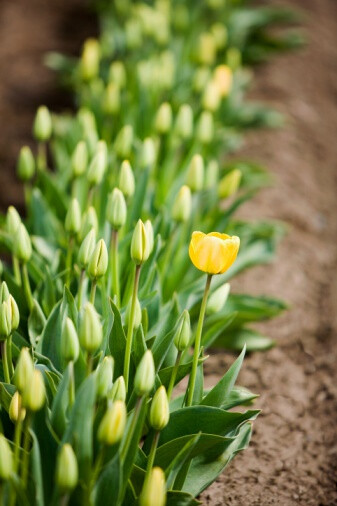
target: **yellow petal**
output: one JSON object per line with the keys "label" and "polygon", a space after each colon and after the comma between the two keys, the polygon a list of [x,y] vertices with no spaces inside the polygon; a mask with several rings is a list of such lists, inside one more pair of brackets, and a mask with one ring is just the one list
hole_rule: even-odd
{"label": "yellow petal", "polygon": [[196,262],[195,249],[197,245],[205,236],[205,234],[199,231],[196,231],[192,233],[192,236],[189,247],[189,255],[192,262],[198,269]]}
{"label": "yellow petal", "polygon": [[206,235],[213,237],[214,235],[214,237],[218,237],[219,239],[226,240],[231,238],[231,236],[217,232],[212,232]]}
{"label": "yellow petal", "polygon": [[217,274],[221,272],[226,254],[226,250],[224,241],[218,238],[213,236],[206,236],[199,242],[195,249],[195,260],[194,265],[201,270],[209,274]]}

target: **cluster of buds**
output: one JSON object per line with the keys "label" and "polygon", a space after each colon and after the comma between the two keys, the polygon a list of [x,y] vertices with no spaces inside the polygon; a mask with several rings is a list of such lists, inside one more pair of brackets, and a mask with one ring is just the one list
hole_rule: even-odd
{"label": "cluster of buds", "polygon": [[44,405],[46,398],[45,386],[42,374],[40,370],[35,368],[30,354],[28,348],[22,348],[16,367],[14,375],[14,382],[20,395],[22,396],[22,406],[28,411],[32,412],[39,411]]}
{"label": "cluster of buds", "polygon": [[7,284],[4,282],[2,282],[0,290],[0,340],[4,340],[10,336],[19,326],[20,318],[19,310],[15,300],[8,290]]}

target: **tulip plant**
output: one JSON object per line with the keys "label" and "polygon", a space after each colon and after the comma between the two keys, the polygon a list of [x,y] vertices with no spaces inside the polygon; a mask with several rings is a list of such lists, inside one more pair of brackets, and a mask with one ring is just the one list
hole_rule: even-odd
{"label": "tulip plant", "polygon": [[[217,478],[234,456],[248,445],[257,410],[247,408],[257,395],[235,384],[246,350],[265,350],[274,343],[250,327],[249,323],[275,317],[286,305],[275,298],[230,293],[229,279],[245,269],[270,260],[284,228],[279,223],[247,222],[233,218],[236,210],[269,180],[265,171],[255,163],[228,158],[248,127],[274,124],[280,118],[272,111],[244,100],[250,73],[240,62],[248,61],[254,47],[267,48],[262,29],[273,17],[262,18],[259,9],[246,10],[253,19],[242,41],[237,41],[243,9],[239,4],[214,0],[203,3],[160,0],[154,3],[120,1],[100,2],[101,38],[86,40],[81,58],[68,69],[69,60],[56,54],[48,59],[73,87],[79,107],[75,114],[52,115],[44,105],[38,109],[33,128],[37,148],[22,147],[16,169],[25,186],[26,222],[11,205],[1,223],[0,244],[7,257],[1,268],[0,309],[0,505],[132,505],[153,506],[198,504],[196,497]],[[204,386],[203,364],[207,358],[206,349],[214,346],[241,352],[217,384],[206,390]]]}

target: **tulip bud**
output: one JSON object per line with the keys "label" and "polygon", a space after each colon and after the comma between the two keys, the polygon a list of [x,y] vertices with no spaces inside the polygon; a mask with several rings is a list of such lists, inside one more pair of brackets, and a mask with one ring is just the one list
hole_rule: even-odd
{"label": "tulip bud", "polygon": [[91,303],[87,302],[84,307],[84,311],[83,315],[81,319],[79,330],[79,340],[81,345],[83,349],[89,353],[94,353],[100,345],[102,341],[103,337],[103,332],[102,327],[99,316],[94,307]]}
{"label": "tulip bud", "polygon": [[163,430],[168,423],[169,419],[169,404],[167,396],[165,386],[159,387],[154,396],[151,405],[149,417],[149,422],[152,428],[158,431]]}
{"label": "tulip bud", "polygon": [[151,167],[154,165],[156,158],[156,149],[155,144],[152,138],[148,137],[144,139],[144,141],[142,145],[141,160],[141,166],[142,168]]}
{"label": "tulip bud", "polygon": [[136,393],[139,397],[150,393],[153,388],[155,380],[155,369],[152,352],[148,349],[144,354],[137,368],[134,380],[134,387]]}
{"label": "tulip bud", "polygon": [[146,242],[147,251],[146,253],[147,257],[149,257],[153,250],[154,244],[154,234],[152,224],[150,220],[146,220],[144,224],[145,228],[147,241]]}
{"label": "tulip bud", "polygon": [[178,321],[177,328],[174,338],[174,343],[178,351],[184,351],[188,347],[190,343],[191,333],[190,319],[189,312],[185,309],[180,317]]}
{"label": "tulip bud", "polygon": [[34,122],[33,130],[34,136],[38,141],[43,142],[47,141],[50,139],[52,132],[52,121],[51,116],[49,110],[46,106],[40,106],[37,111]]}
{"label": "tulip bud", "polygon": [[11,321],[11,330],[12,332],[16,330],[17,330],[18,327],[20,322],[20,315],[18,307],[16,302],[12,295],[9,295],[7,302],[9,309]]}
{"label": "tulip bud", "polygon": [[128,160],[124,160],[121,165],[119,180],[119,187],[122,192],[126,198],[132,197],[135,191],[135,181],[133,172],[130,164]]}
{"label": "tulip bud", "polygon": [[105,241],[102,239],[98,241],[98,242],[91,256],[88,267],[88,273],[91,279],[97,279],[105,275],[108,267],[108,253]]}
{"label": "tulip bud", "polygon": [[225,65],[220,65],[215,68],[214,75],[214,82],[217,87],[221,97],[226,97],[229,93],[231,89],[233,76],[232,75],[232,71],[229,66]]}
{"label": "tulip bud", "polygon": [[190,188],[186,185],[183,185],[180,189],[177,195],[173,204],[172,211],[172,217],[175,221],[180,222],[186,222],[190,218],[192,206],[192,197]]}
{"label": "tulip bud", "polygon": [[149,476],[147,480],[145,480],[144,485],[139,498],[139,506],[165,506],[166,502],[166,492],[165,475],[161,468],[157,467],[153,467],[150,472]]}
{"label": "tulip bud", "polygon": [[97,388],[97,395],[100,399],[106,397],[112,385],[113,377],[114,361],[111,356],[106,356],[103,360],[99,365],[97,369],[97,382],[96,380]]}
{"label": "tulip bud", "polygon": [[9,206],[7,211],[6,218],[6,228],[9,235],[15,235],[21,222],[21,219],[19,214],[15,208],[16,207],[10,206]]}
{"label": "tulip bud", "polygon": [[0,482],[8,480],[11,476],[14,470],[13,463],[13,457],[11,449],[9,444],[7,440],[3,434],[0,434],[0,456],[1,454],[0,463]]}
{"label": "tulip bud", "polygon": [[73,321],[68,317],[67,317],[64,324],[61,336],[61,354],[63,358],[67,363],[71,361],[75,362],[78,358],[79,354],[79,343],[77,333]]}
{"label": "tulip bud", "polygon": [[94,207],[90,206],[87,211],[84,215],[80,233],[81,238],[84,238],[93,228],[96,236],[97,232],[98,234],[98,220],[96,211]]}
{"label": "tulip bud", "polygon": [[197,92],[199,93],[203,91],[207,84],[210,78],[211,73],[210,72],[210,68],[202,66],[204,67],[198,67],[195,72],[193,80],[193,89]]}
{"label": "tulip bud", "polygon": [[22,407],[22,398],[19,392],[17,391],[16,391],[13,396],[10,403],[9,408],[9,416],[12,422],[15,423],[19,421],[23,421],[26,415],[26,411],[24,407]]}
{"label": "tulip bud", "polygon": [[34,177],[35,171],[35,160],[31,150],[29,146],[25,146],[21,148],[17,164],[17,173],[19,178],[23,181],[28,181]]}
{"label": "tulip bud", "polygon": [[109,407],[104,416],[99,426],[98,431],[98,440],[103,444],[109,446],[118,443],[121,439],[125,430],[127,414],[126,409],[125,403],[123,401],[117,400]]}
{"label": "tulip bud", "polygon": [[94,228],[92,228],[85,237],[80,246],[78,254],[78,262],[81,268],[83,269],[87,267],[89,263],[91,257],[94,251],[96,243],[96,234]]}
{"label": "tulip bud", "polygon": [[107,146],[105,142],[101,140],[97,144],[96,150],[93,158],[89,166],[87,176],[88,181],[91,186],[99,185],[102,181],[105,172],[107,168],[108,160],[107,150]]}
{"label": "tulip bud", "polygon": [[42,374],[40,370],[35,369],[31,377],[30,382],[26,384],[23,390],[22,395],[23,404],[27,410],[34,411],[32,412],[38,411],[42,408],[44,404],[46,399],[46,395],[44,382]]}
{"label": "tulip bud", "polygon": [[201,143],[206,144],[210,143],[214,137],[214,125],[213,116],[210,111],[203,111],[200,116],[197,126],[196,133],[197,138]]}
{"label": "tulip bud", "polygon": [[167,102],[163,103],[162,103],[157,112],[155,120],[155,128],[158,133],[163,134],[167,134],[171,128],[172,126],[172,110],[171,105]]}
{"label": "tulip bud", "polygon": [[99,42],[95,38],[90,38],[85,41],[83,48],[80,64],[81,76],[85,81],[89,81],[96,77],[99,72],[100,50]]}
{"label": "tulip bud", "polygon": [[179,109],[176,120],[175,127],[177,135],[183,139],[187,139],[191,138],[193,131],[193,111],[190,105],[186,104],[182,104]]}
{"label": "tulip bud", "polygon": [[188,169],[187,174],[186,180],[189,187],[191,188],[192,192],[196,192],[200,191],[203,187],[204,179],[204,164],[202,156],[198,154],[193,156]]}
{"label": "tulip bud", "polygon": [[130,18],[125,24],[125,30],[126,44],[128,49],[134,49],[139,48],[142,44],[142,30],[140,22],[136,19]]}
{"label": "tulip bud", "polygon": [[212,159],[214,160],[210,160],[206,168],[205,179],[205,189],[209,189],[217,185],[218,183],[219,169],[219,165],[217,161],[218,160]]}
{"label": "tulip bud", "polygon": [[10,295],[8,288],[8,287],[5,281],[4,280],[1,284],[0,289],[0,303],[7,301]]}
{"label": "tulip bud", "polygon": [[117,156],[122,159],[130,157],[133,141],[133,129],[131,125],[124,125],[117,135],[115,142],[115,148]]}
{"label": "tulip bud", "polygon": [[21,349],[20,355],[16,367],[14,377],[14,382],[19,392],[22,393],[26,385],[30,384],[33,375],[34,369],[34,365],[30,353],[27,347]]}
{"label": "tulip bud", "polygon": [[104,93],[103,102],[103,108],[105,113],[109,115],[113,115],[119,112],[121,107],[121,96],[120,87],[114,82],[110,82],[107,86]]}
{"label": "tulip bud", "polygon": [[147,243],[147,236],[145,227],[141,219],[139,219],[134,230],[131,243],[131,257],[136,264],[136,265],[140,265],[148,259],[149,255],[149,247]]}
{"label": "tulip bud", "polygon": [[228,37],[228,32],[225,24],[219,22],[212,25],[211,30],[211,32],[215,40],[217,49],[223,49],[226,45]]}
{"label": "tulip bud", "polygon": [[227,198],[231,196],[236,193],[240,185],[242,174],[239,169],[234,169],[226,174],[221,180],[219,184],[218,191],[220,198]]}
{"label": "tulip bud", "polygon": [[229,283],[225,283],[225,284],[216,289],[210,296],[207,303],[207,314],[215,314],[222,310],[225,305],[226,302],[230,291],[230,285]]}
{"label": "tulip bud", "polygon": [[57,485],[61,491],[66,493],[69,492],[75,488],[78,482],[78,466],[76,456],[70,444],[66,442],[61,448],[59,453],[57,457],[56,470],[56,475],[55,480]]}
{"label": "tulip bud", "polygon": [[[136,299],[135,308],[134,321],[133,328],[138,328],[140,325],[142,321],[142,312],[140,304],[138,298]],[[125,321],[128,326],[129,324],[130,318],[130,314],[132,301],[130,300],[127,307],[125,315]]]}
{"label": "tulip bud", "polygon": [[229,68],[233,71],[237,70],[241,65],[242,63],[242,55],[239,49],[237,48],[232,47],[227,49],[226,58],[226,62]]}
{"label": "tulip bud", "polygon": [[107,215],[107,219],[111,225],[114,230],[118,230],[120,228],[125,224],[127,216],[127,209],[125,199],[123,194],[121,190],[115,187],[114,189],[108,198],[107,208],[106,211]]}
{"label": "tulip bud", "polygon": [[78,200],[74,197],[71,201],[70,205],[67,212],[65,222],[65,229],[68,233],[72,235],[76,235],[79,231],[81,227],[81,212]]}
{"label": "tulip bud", "polygon": [[85,173],[88,163],[88,150],[85,141],[79,141],[72,155],[71,163],[72,167],[72,173],[75,178],[80,176]]}
{"label": "tulip bud", "polygon": [[205,109],[214,112],[218,110],[220,106],[221,101],[221,97],[218,85],[215,81],[211,80],[212,81],[209,81],[205,89],[202,100],[202,104]]}
{"label": "tulip bud", "polygon": [[127,78],[126,77],[126,71],[123,62],[119,61],[115,61],[111,63],[109,70],[109,82],[112,83],[116,84],[119,88],[124,88],[126,85]]}
{"label": "tulip bud", "polygon": [[109,399],[113,401],[115,401],[119,400],[125,402],[126,398],[126,390],[125,381],[123,376],[121,376],[116,379],[110,392],[109,393]]}
{"label": "tulip bud", "polygon": [[21,223],[18,228],[13,242],[13,249],[14,253],[18,260],[24,263],[28,262],[32,254],[32,247],[30,238],[25,226]]}
{"label": "tulip bud", "polygon": [[10,335],[12,331],[11,324],[11,314],[10,307],[8,303],[8,301],[4,301],[0,306],[0,340],[4,340],[5,339]]}
{"label": "tulip bud", "polygon": [[200,34],[199,44],[199,48],[198,57],[199,62],[206,65],[211,65],[214,63],[216,56],[216,42],[214,37],[212,33],[205,33]]}

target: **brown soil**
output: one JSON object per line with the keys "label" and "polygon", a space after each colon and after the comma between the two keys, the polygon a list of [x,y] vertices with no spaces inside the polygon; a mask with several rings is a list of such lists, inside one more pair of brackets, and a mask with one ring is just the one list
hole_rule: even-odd
{"label": "brown soil", "polygon": [[[266,353],[254,354],[247,358],[239,382],[262,395],[256,405],[264,410],[255,425],[251,446],[234,460],[223,476],[204,493],[202,499],[208,505],[261,506],[273,504],[283,505],[330,506],[337,504],[336,472],[337,468],[337,369],[336,365],[337,289],[337,197],[336,147],[337,111],[337,5],[334,0],[291,0],[290,5],[300,7],[304,12],[309,44],[301,51],[278,58],[257,70],[253,96],[269,102],[288,116],[288,124],[284,130],[251,133],[242,152],[244,156],[258,160],[269,166],[277,181],[276,187],[267,189],[242,209],[241,217],[281,219],[290,224],[289,233],[281,245],[277,260],[268,267],[257,268],[241,276],[233,284],[233,289],[258,294],[268,293],[289,300],[293,309],[277,320],[265,325],[262,330],[278,340],[278,347]],[[31,121],[36,107],[43,102],[54,108],[68,106],[70,99],[58,92],[53,74],[42,67],[43,52],[51,49],[77,53],[88,28],[88,23],[75,20],[84,4],[79,0],[61,0],[51,3],[46,0],[0,0],[0,29],[5,43],[0,44],[0,65],[3,70],[0,85],[0,161],[0,204],[3,209],[9,204],[21,202],[21,194],[14,183],[13,168],[19,147],[30,140]],[[222,374],[232,358],[214,353],[207,364],[209,385]]]}

